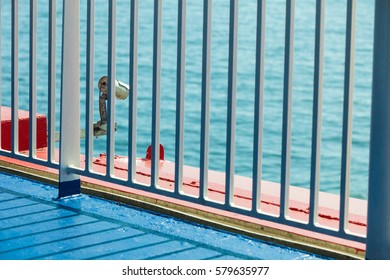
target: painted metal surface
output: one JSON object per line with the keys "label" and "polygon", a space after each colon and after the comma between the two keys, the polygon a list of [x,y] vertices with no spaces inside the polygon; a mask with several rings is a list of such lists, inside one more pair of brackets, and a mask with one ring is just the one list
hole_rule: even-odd
{"label": "painted metal surface", "polygon": [[352,145],[352,111],[353,107],[354,75],[355,32],[356,10],[356,0],[348,0],[347,7],[346,38],[344,84],[344,97],[343,120],[342,145],[341,172],[341,178],[340,195],[342,198],[340,201],[340,222],[339,231],[345,232],[348,231],[349,198],[350,194],[351,153]]}
{"label": "painted metal surface", "polygon": [[309,222],[313,225],[318,222],[318,197],[320,186],[320,174],[321,144],[322,136],[321,138],[322,128],[322,107],[323,85],[323,70],[324,60],[323,55],[324,51],[325,15],[325,0],[317,0],[316,5],[316,22],[315,43],[314,72],[313,95],[313,114],[311,160],[310,199],[310,208],[314,210],[310,212]]}
{"label": "painted metal surface", "polygon": [[94,61],[94,54],[95,46],[94,48],[95,28],[94,24],[95,20],[95,0],[89,0],[87,3],[87,47],[86,76],[86,108],[85,106],[86,114],[85,124],[86,130],[85,153],[86,159],[86,169],[90,172],[92,169],[93,143],[93,133],[94,135],[93,127],[89,124],[93,123],[94,115],[93,111],[94,107],[93,105],[94,87],[94,73],[93,69]]}
{"label": "painted metal surface", "polygon": [[19,30],[19,12],[18,14],[19,0],[12,1],[12,20],[11,18],[12,24],[11,30],[12,35],[11,52],[11,62],[12,64],[11,69],[12,73],[11,78],[11,105],[12,113],[11,124],[12,128],[11,141],[11,154],[18,154],[18,142],[19,138],[18,135],[19,131],[18,122],[18,110],[19,82],[18,84],[19,76],[18,66],[19,58],[19,38],[18,34]]}
{"label": "painted metal surface", "polygon": [[292,111],[293,75],[294,57],[294,28],[295,6],[295,0],[288,0],[286,3],[286,17],[284,63],[284,77],[283,100],[283,115],[282,138],[281,169],[281,178],[280,211],[279,215],[281,221],[288,219],[289,213],[289,202],[291,157],[291,141]]}
{"label": "painted metal surface", "polygon": [[55,116],[56,112],[56,9],[57,5],[56,0],[51,0],[53,1],[49,1],[49,21],[48,44],[48,108],[48,148],[48,162],[52,164],[59,163],[55,161],[55,134],[56,120]]}
{"label": "painted metal surface", "polygon": [[107,165],[106,171],[106,175],[109,177],[113,176],[114,170],[112,162],[113,161],[115,146],[115,122],[114,118],[115,114],[115,101],[114,94],[115,90],[116,64],[116,36],[117,32],[116,27],[116,0],[114,0],[109,2],[108,21],[108,59],[107,63],[108,67],[108,92],[107,105],[108,109],[107,122],[107,130],[106,147],[107,155],[110,159]]}
{"label": "painted metal surface", "polygon": [[[28,111],[18,110],[18,127],[19,131],[18,136],[18,151],[23,152],[29,151],[30,147],[30,136],[29,129],[31,122],[31,115]],[[1,128],[2,132],[1,137],[1,149],[8,151],[11,151],[11,147],[12,119],[12,110],[8,107],[2,106],[1,111]],[[37,149],[46,148],[47,146],[47,139],[46,135],[47,127],[47,117],[41,114],[36,114],[33,119],[36,124],[36,128],[35,141]]]}
{"label": "painted metal surface", "polygon": [[257,15],[256,38],[256,65],[254,101],[254,135],[253,144],[254,150],[252,175],[253,179],[252,193],[253,191],[252,210],[254,212],[260,212],[262,170],[263,140],[263,126],[264,114],[263,110],[264,106],[264,76],[265,54],[265,39],[266,7],[266,0],[259,0],[257,3]]}
{"label": "painted metal surface", "polygon": [[130,66],[129,73],[130,94],[129,101],[129,113],[128,146],[128,153],[130,159],[128,163],[128,177],[130,182],[134,182],[135,172],[135,164],[137,148],[136,142],[137,128],[137,101],[138,79],[138,0],[131,0],[130,23],[130,49],[129,62]]}
{"label": "painted metal surface", "polygon": [[296,250],[270,244],[242,236],[192,224],[146,211],[142,211],[84,195],[75,196],[55,201],[57,190],[53,187],[26,180],[15,176],[11,176],[0,173],[0,259],[167,259],[171,260],[178,259],[242,259],[246,260],[257,259],[320,259],[321,257]]}
{"label": "painted metal surface", "polygon": [[234,184],[234,177],[235,171],[234,167],[235,159],[235,145],[236,115],[237,93],[237,60],[238,38],[238,13],[239,5],[237,0],[231,0],[230,3],[229,32],[229,48],[228,71],[228,93],[227,116],[226,157],[226,167],[225,171],[226,175],[225,186],[226,184],[225,199],[225,204],[229,205],[233,204]]}
{"label": "painted metal surface", "polygon": [[175,192],[177,193],[182,192],[183,174],[184,150],[184,120],[185,98],[185,69],[186,61],[185,57],[186,51],[186,0],[179,0],[178,5],[178,21],[177,54],[177,64],[176,97],[176,117],[175,140],[175,161],[177,164],[175,167]]}
{"label": "painted metal surface", "polygon": [[208,181],[209,151],[210,117],[210,93],[211,71],[211,51],[212,9],[212,0],[204,0],[203,5],[203,31],[202,54],[202,86],[201,109],[201,122],[200,145],[200,193],[199,198],[201,203],[208,199]]}
{"label": "painted metal surface", "polygon": [[159,157],[160,145],[160,116],[161,110],[160,106],[161,102],[161,79],[162,55],[161,51],[162,47],[162,1],[156,0],[154,2],[154,12],[153,35],[153,70],[152,93],[152,126],[151,141],[152,145],[151,172],[151,188],[156,189],[159,184],[159,163],[160,155]]}
{"label": "painted metal surface", "polygon": [[37,1],[31,0],[30,3],[30,50],[29,59],[29,87],[30,85],[29,94],[29,134],[31,137],[29,143],[29,157],[34,158],[36,157],[36,153],[37,145],[36,141],[37,129],[37,121],[36,123],[35,118],[37,111]]}
{"label": "painted metal surface", "polygon": [[370,158],[369,183],[368,220],[367,243],[367,251],[366,258],[371,259],[390,259],[390,184],[390,175],[389,171],[390,161],[390,131],[389,127],[390,123],[390,51],[390,2],[385,0],[376,0],[376,12],[374,38],[374,56],[372,106]]}
{"label": "painted metal surface", "polygon": [[79,1],[64,1],[63,12],[63,31],[62,62],[61,97],[60,137],[59,180],[59,197],[71,195],[80,193],[80,175],[68,172],[67,166],[79,166],[80,148],[80,119],[79,86],[80,68],[79,64],[80,44]]}

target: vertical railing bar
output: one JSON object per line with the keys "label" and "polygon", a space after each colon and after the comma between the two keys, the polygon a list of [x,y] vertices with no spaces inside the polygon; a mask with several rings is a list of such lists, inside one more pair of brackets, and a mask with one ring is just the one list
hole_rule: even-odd
{"label": "vertical railing bar", "polygon": [[201,95],[202,93],[201,104],[201,126],[200,149],[200,202],[207,198],[208,194],[208,164],[209,142],[209,132],[210,110],[210,71],[211,57],[210,59],[211,51],[211,38],[212,16],[212,0],[203,0],[203,34],[202,57],[202,88]]}
{"label": "vertical railing bar", "polygon": [[345,65],[344,88],[343,126],[342,139],[341,177],[340,198],[340,224],[339,231],[345,232],[348,226],[348,221],[350,186],[350,172],[351,156],[352,134],[352,110],[353,104],[354,70],[354,57],[355,35],[356,2],[355,0],[348,0],[347,5],[346,49],[345,52]]}
{"label": "vertical railing bar", "polygon": [[226,165],[226,179],[225,186],[226,190],[225,201],[225,205],[229,206],[233,204],[234,200],[234,177],[235,171],[234,167],[235,153],[235,138],[236,116],[236,99],[237,91],[236,93],[237,73],[237,52],[238,38],[237,34],[238,28],[238,0],[230,0],[230,9],[229,32],[229,50],[228,83],[228,95],[227,118]]}
{"label": "vertical railing bar", "polygon": [[152,153],[151,176],[151,186],[154,188],[158,186],[159,182],[159,172],[160,150],[160,95],[161,73],[161,50],[162,18],[162,0],[154,0],[154,23],[153,46],[153,89],[152,112]]}
{"label": "vertical railing bar", "polygon": [[[2,109],[2,31],[1,33],[2,27],[2,19],[1,21],[2,15],[2,9],[1,7],[2,1],[0,0],[0,124],[2,123],[2,119],[1,115]],[[0,152],[2,148],[2,140],[1,142],[2,136],[1,138],[2,133],[1,124],[0,127]]]}
{"label": "vertical railing bar", "polygon": [[107,102],[108,113],[107,120],[107,155],[106,176],[111,177],[114,172],[114,154],[115,146],[114,148],[115,136],[115,96],[116,88],[115,90],[116,70],[116,0],[111,0],[113,1],[109,1],[109,20],[108,43],[108,85],[109,83]]}
{"label": "vertical railing bar", "polygon": [[262,163],[262,143],[263,139],[262,135],[263,129],[263,118],[264,116],[263,111],[264,89],[264,69],[265,61],[264,63],[265,46],[266,0],[258,0],[257,5],[256,50],[255,88],[254,115],[254,140],[253,163],[252,211],[255,212],[260,212],[261,196]]}
{"label": "vertical railing bar", "polygon": [[36,116],[37,88],[36,80],[37,80],[37,46],[37,0],[30,0],[30,33],[29,64],[29,158],[36,158],[36,139],[37,123]]}
{"label": "vertical railing bar", "polygon": [[77,1],[63,1],[62,34],[62,48],[61,71],[60,132],[59,161],[59,198],[81,193],[80,192],[80,176],[73,172],[69,172],[69,167],[80,167],[80,73],[80,3]]}
{"label": "vertical railing bar", "polygon": [[12,36],[11,55],[12,59],[11,82],[11,102],[12,114],[11,123],[12,127],[11,142],[11,152],[15,154],[18,152],[18,134],[19,136],[18,127],[18,81],[19,77],[18,68],[18,57],[19,45],[18,34],[19,30],[18,15],[18,10],[19,2],[20,1],[16,0],[12,2]]}
{"label": "vertical railing bar", "polygon": [[374,22],[372,84],[371,115],[371,120],[369,148],[370,150],[369,160],[367,226],[366,253],[364,257],[368,260],[390,260],[390,252],[388,244],[390,244],[390,167],[390,103],[390,26],[390,1],[386,0],[375,0],[375,17]]}
{"label": "vertical railing bar", "polygon": [[86,74],[86,124],[85,122],[86,129],[85,133],[86,137],[85,142],[85,168],[88,172],[92,172],[93,142],[93,112],[94,78],[94,22],[95,0],[88,0],[87,5],[87,35]]}
{"label": "vertical railing bar", "polygon": [[51,0],[53,1],[49,1],[49,19],[48,44],[49,42],[48,51],[48,118],[48,161],[52,164],[55,160],[55,117],[56,95],[56,37],[56,0]]}
{"label": "vertical railing bar", "polygon": [[285,42],[285,54],[284,77],[283,109],[282,145],[281,177],[280,216],[282,220],[286,218],[288,214],[289,202],[290,169],[291,136],[291,124],[292,102],[293,67],[294,34],[294,22],[295,0],[287,0],[286,5],[286,19]]}
{"label": "vertical railing bar", "polygon": [[175,135],[176,139],[175,150],[175,193],[182,193],[183,175],[184,141],[184,111],[185,89],[185,75],[186,33],[186,0],[179,0],[178,5],[178,28],[177,51],[177,65],[176,104],[176,131]]}
{"label": "vertical railing bar", "polygon": [[129,114],[128,149],[129,156],[128,163],[128,182],[130,183],[134,182],[136,170],[136,145],[137,111],[137,105],[138,63],[138,0],[131,0],[131,8],[130,14],[131,18],[130,25],[130,71],[129,83],[130,87],[129,106]]}
{"label": "vertical railing bar", "polygon": [[322,106],[323,84],[323,65],[324,43],[324,32],[325,10],[325,0],[317,0],[316,7],[315,53],[314,60],[314,76],[313,99],[312,136],[311,161],[310,197],[310,204],[309,223],[314,226],[318,220],[318,199],[320,184],[320,161],[321,155],[320,151],[322,124]]}

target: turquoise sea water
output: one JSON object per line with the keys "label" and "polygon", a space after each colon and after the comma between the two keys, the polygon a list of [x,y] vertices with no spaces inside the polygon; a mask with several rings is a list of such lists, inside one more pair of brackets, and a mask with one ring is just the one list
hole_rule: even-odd
{"label": "turquoise sea water", "polygon": [[[321,164],[321,190],[338,193],[340,186],[342,117],[344,78],[346,7],[346,0],[327,0],[326,5],[324,67],[324,83]],[[312,113],[315,15],[315,0],[296,0],[295,32],[291,164],[291,184],[308,188],[310,181],[311,133]],[[351,196],[366,198],[367,192],[370,121],[374,1],[368,0],[357,0],[353,129]],[[284,49],[285,0],[268,0],[267,4],[265,62],[265,80],[263,148],[263,179],[280,183]],[[235,169],[237,174],[251,176],[252,165],[253,135],[256,5],[256,0],[241,0],[239,4],[238,66],[237,92],[236,153]],[[210,169],[221,171],[225,170],[227,95],[229,0],[213,0],[212,38],[210,136]],[[203,0],[187,0],[187,33],[185,119],[185,165],[199,166],[202,35]],[[161,143],[165,146],[166,159],[174,161],[176,81],[177,0],[164,0],[163,5],[161,115]],[[143,156],[151,140],[153,5],[153,0],[139,1],[139,67],[137,107],[137,138],[138,156]],[[48,15],[48,0],[38,0],[38,112],[47,113]],[[29,0],[19,0],[19,105],[21,109],[28,109],[28,98]],[[129,83],[129,14],[130,5],[128,0],[117,0],[117,79]],[[107,74],[108,1],[96,0],[95,30],[95,86],[100,77]],[[11,1],[1,1],[1,23],[2,105],[10,106],[10,67]],[[86,22],[86,0],[80,2],[81,29],[80,86],[81,119],[83,127],[85,118]],[[116,120],[119,126],[115,141],[115,153],[127,156],[127,128],[128,102],[116,101]],[[60,94],[62,0],[57,3],[57,99]],[[96,154],[105,152],[105,137],[94,139],[94,150]],[[96,86],[95,93],[95,121],[99,120],[98,109],[98,91]],[[82,152],[85,144],[81,140]],[[57,104],[57,117],[60,108]]]}

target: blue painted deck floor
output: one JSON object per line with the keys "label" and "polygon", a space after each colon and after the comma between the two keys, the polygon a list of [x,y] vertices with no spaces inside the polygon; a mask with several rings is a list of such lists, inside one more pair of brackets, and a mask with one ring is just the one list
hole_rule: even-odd
{"label": "blue painted deck floor", "polygon": [[81,195],[60,200],[56,200],[58,190],[54,187],[11,175],[0,173],[0,259],[14,260],[19,259],[61,259],[65,260],[96,259],[155,259],[181,260],[192,259],[241,259],[245,260],[258,259],[275,259],[279,260],[292,259],[318,259],[322,257],[293,249],[267,243],[261,241],[183,221],[85,195]]}

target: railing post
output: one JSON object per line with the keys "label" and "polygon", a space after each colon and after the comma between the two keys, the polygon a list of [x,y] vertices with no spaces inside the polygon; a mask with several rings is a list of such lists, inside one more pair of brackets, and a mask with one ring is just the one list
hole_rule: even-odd
{"label": "railing post", "polygon": [[374,38],[373,76],[372,95],[372,108],[371,131],[370,154],[369,179],[368,212],[367,240],[366,255],[366,259],[390,259],[390,156],[390,1],[386,0],[376,0],[375,15]]}
{"label": "railing post", "polygon": [[59,183],[59,198],[80,193],[80,175],[72,174],[67,171],[69,166],[79,166],[80,162],[80,102],[79,93],[80,89],[79,84],[80,77],[79,68],[79,43],[80,39],[79,18],[79,0],[63,0],[63,37],[62,62],[61,97],[60,134],[60,160]]}

